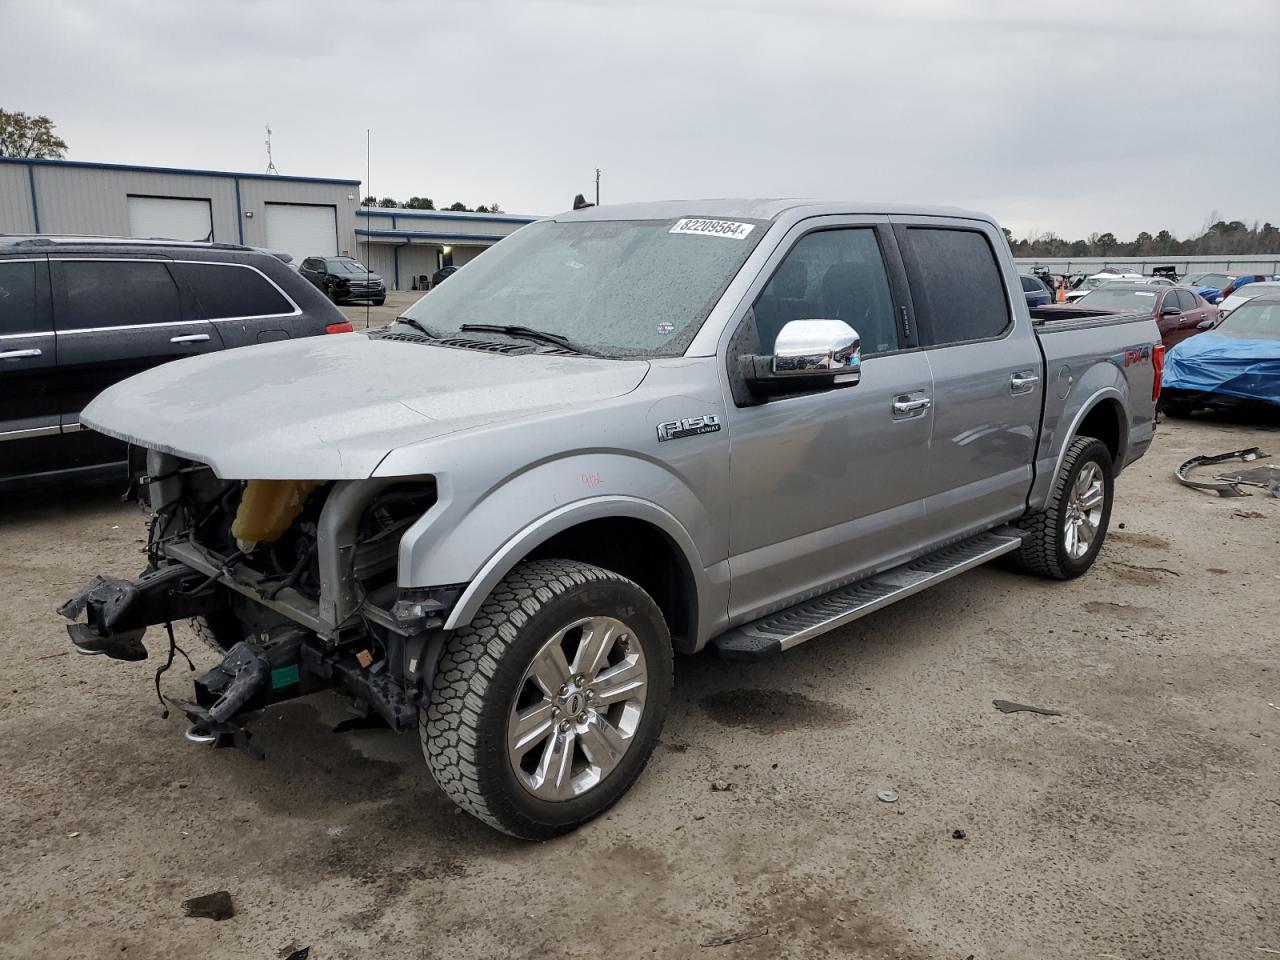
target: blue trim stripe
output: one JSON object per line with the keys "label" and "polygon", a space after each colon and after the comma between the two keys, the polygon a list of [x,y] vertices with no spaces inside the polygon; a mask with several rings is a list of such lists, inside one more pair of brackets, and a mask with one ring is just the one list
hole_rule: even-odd
{"label": "blue trim stripe", "polygon": [[241,200],[240,181],[240,177],[237,176],[234,181],[235,187],[237,226],[240,244],[244,244],[243,212]]}
{"label": "blue trim stripe", "polygon": [[54,167],[109,170],[135,172],[203,176],[340,185],[347,186],[357,186],[361,184],[360,180],[320,178],[220,171],[93,162],[0,157],[0,163],[22,163]]}
{"label": "blue trim stripe", "polygon": [[356,216],[371,217],[391,217],[394,227],[398,217],[475,222],[496,222],[525,224],[534,222],[542,218],[534,216],[499,214],[484,214],[455,212],[410,210],[398,208],[377,208],[361,207],[356,210]]}
{"label": "blue trim stripe", "polygon": [[355,233],[360,236],[374,238],[389,238],[418,239],[430,241],[441,241],[449,243],[468,240],[477,241],[499,241],[509,235],[484,235],[461,233],[445,233],[430,231],[408,231],[372,230],[361,228],[356,228]]}
{"label": "blue trim stripe", "polygon": [[31,162],[28,162],[27,165],[34,230],[32,231],[37,234],[41,233],[39,212],[35,181],[34,168]]}

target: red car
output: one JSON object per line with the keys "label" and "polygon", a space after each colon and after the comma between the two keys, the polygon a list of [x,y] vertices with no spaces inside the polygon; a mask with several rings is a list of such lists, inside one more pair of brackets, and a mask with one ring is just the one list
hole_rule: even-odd
{"label": "red car", "polygon": [[1101,309],[1111,312],[1134,312],[1149,309],[1158,324],[1164,345],[1169,348],[1187,338],[1215,326],[1220,318],[1220,311],[1190,288],[1178,286],[1158,286],[1142,283],[1110,282],[1098,287],[1076,302],[1074,306]]}

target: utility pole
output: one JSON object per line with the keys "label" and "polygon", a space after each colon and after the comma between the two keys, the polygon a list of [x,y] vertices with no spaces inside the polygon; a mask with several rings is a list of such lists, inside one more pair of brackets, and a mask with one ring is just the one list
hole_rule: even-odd
{"label": "utility pole", "polygon": [[600,168],[595,168],[595,200],[596,206],[600,206],[600,186],[601,172]]}

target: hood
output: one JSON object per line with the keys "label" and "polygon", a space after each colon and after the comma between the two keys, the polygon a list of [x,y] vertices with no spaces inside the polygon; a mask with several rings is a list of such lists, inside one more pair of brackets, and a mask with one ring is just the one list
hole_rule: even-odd
{"label": "hood", "polygon": [[167,363],[108,388],[88,405],[80,416],[81,423],[118,439],[210,464],[219,477],[233,479],[362,479],[370,476],[386,454],[403,445],[566,406],[590,406],[635,390],[649,369],[647,362],[536,354],[509,355],[341,334],[244,347]]}
{"label": "hood", "polygon": [[1166,355],[1162,386],[1196,392],[1219,392],[1234,396],[1267,401],[1280,404],[1280,341],[1239,339],[1209,331],[1193,336],[1179,343]]}

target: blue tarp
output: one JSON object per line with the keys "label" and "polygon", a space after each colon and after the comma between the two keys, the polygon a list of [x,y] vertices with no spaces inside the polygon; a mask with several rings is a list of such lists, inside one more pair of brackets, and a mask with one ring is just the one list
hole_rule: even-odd
{"label": "blue tarp", "polygon": [[1197,392],[1215,392],[1243,398],[1262,400],[1280,404],[1280,340],[1237,339],[1212,332],[1205,332],[1184,340],[1169,351],[1166,357],[1162,383],[1165,387]]}

